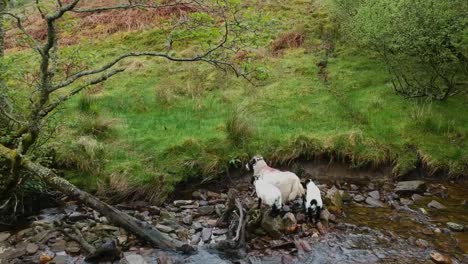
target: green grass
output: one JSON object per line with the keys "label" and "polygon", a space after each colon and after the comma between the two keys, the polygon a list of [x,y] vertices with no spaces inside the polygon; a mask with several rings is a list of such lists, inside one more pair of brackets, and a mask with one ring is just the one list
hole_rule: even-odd
{"label": "green grass", "polygon": [[[328,65],[329,82],[325,83],[319,79],[317,63],[323,59],[323,52],[314,48],[316,43],[320,43],[318,29],[320,23],[328,23],[324,14],[309,17],[303,12],[306,2],[296,1],[286,9],[269,6],[269,16],[276,17],[275,27],[267,32],[269,37],[294,28],[298,24],[305,24],[306,42],[303,48],[288,50],[281,56],[259,56],[251,63],[261,68],[262,84],[255,87],[246,81],[214,71],[209,65],[175,63],[154,59],[140,59],[128,64],[129,70],[112,78],[94,91],[75,97],[55,118],[63,121],[57,139],[50,145],[61,150],[60,162],[68,168],[67,179],[89,190],[118,188],[112,179],[126,180],[131,193],[158,193],[156,201],[161,202],[180,183],[210,180],[226,171],[229,166],[238,166],[240,161],[245,161],[252,155],[259,153],[275,162],[284,162],[295,158],[326,154],[348,161],[351,166],[378,165],[393,163],[395,176],[414,170],[419,161],[432,170],[444,170],[454,176],[468,174],[468,147],[466,141],[468,129],[468,109],[466,94],[455,96],[443,102],[405,99],[392,91],[389,76],[384,67],[373,55],[344,46],[337,46],[336,57],[330,59]],[[142,32],[122,33],[97,42],[90,40],[63,50],[63,54],[73,54],[73,50],[79,50],[88,63],[95,64],[108,57],[136,46],[142,50],[161,43],[161,30],[153,29]],[[103,150],[97,155],[79,144],[83,137],[95,138]],[[9,56],[23,63],[27,61],[27,55],[19,53]],[[298,10],[304,13],[294,21],[284,21]]]}

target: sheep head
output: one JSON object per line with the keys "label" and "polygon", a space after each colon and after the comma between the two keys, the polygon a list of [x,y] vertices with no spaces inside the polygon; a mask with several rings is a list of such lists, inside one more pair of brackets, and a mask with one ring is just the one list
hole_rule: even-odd
{"label": "sheep head", "polygon": [[255,171],[255,170],[257,167],[266,165],[266,164],[262,156],[258,155],[257,155],[253,157],[252,158],[246,165],[246,169],[249,171]]}

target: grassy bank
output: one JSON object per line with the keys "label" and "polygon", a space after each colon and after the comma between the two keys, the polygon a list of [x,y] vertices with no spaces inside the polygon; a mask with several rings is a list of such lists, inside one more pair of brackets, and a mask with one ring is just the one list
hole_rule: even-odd
{"label": "grassy bank", "polygon": [[[313,11],[308,2],[296,1],[286,8],[277,3],[262,7],[275,22],[264,37],[267,44],[285,31],[296,30],[299,24],[305,41],[299,47],[285,49],[279,54],[273,54],[267,46],[255,50],[249,55],[261,82],[256,87],[244,80],[215,71],[207,65],[174,63],[152,59],[139,59],[128,63],[129,70],[86,92],[68,102],[66,108],[54,116],[58,129],[56,136],[49,144],[57,150],[57,160],[61,168],[66,168],[65,176],[81,187],[117,197],[145,198],[160,201],[173,191],[176,184],[186,181],[198,181],[209,180],[224,172],[229,166],[238,166],[252,155],[260,153],[270,161],[283,162],[300,157],[311,157],[324,154],[349,160],[351,166],[377,165],[392,162],[396,176],[413,170],[420,162],[430,170],[443,170],[454,176],[468,173],[468,147],[466,141],[468,129],[468,107],[466,94],[460,94],[442,102],[403,98],[392,91],[389,76],[384,67],[372,54],[339,43],[322,72],[317,65],[324,59],[320,29],[330,24],[324,10]],[[156,45],[162,45],[158,28],[117,34],[100,41],[85,40],[80,44],[66,48],[64,52],[71,54],[76,50],[90,62],[99,62],[105,57],[137,46],[142,49]],[[10,59],[26,63],[31,59],[19,51],[8,55]]]}

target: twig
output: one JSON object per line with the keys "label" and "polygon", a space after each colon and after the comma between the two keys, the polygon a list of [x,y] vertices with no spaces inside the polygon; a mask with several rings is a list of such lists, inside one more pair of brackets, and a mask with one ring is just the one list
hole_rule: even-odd
{"label": "twig", "polygon": [[244,214],[243,210],[242,205],[238,199],[236,199],[236,203],[237,209],[238,209],[240,214],[238,227],[237,228],[236,235],[233,240],[234,241],[238,241],[240,239],[241,235],[242,226],[244,225]]}
{"label": "twig", "polygon": [[75,226],[67,225],[67,227],[72,229],[75,234],[73,234],[70,232],[65,231],[63,227],[56,228],[58,229],[58,230],[71,239],[79,243],[84,250],[90,254],[95,252],[96,250],[96,248],[87,242],[83,237],[80,231]]}

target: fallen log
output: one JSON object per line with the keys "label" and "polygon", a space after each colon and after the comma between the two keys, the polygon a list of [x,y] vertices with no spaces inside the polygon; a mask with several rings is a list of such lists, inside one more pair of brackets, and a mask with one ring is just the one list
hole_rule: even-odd
{"label": "fallen log", "polygon": [[161,249],[181,251],[185,253],[189,253],[195,251],[195,248],[190,245],[175,239],[159,231],[148,224],[137,219],[100,200],[96,197],[88,193],[81,190],[66,180],[58,176],[51,170],[39,164],[33,162],[26,158],[24,158],[22,162],[22,166],[38,176],[51,187],[65,194],[76,198],[88,206],[92,208],[108,218],[112,223],[125,229],[129,232]]}

